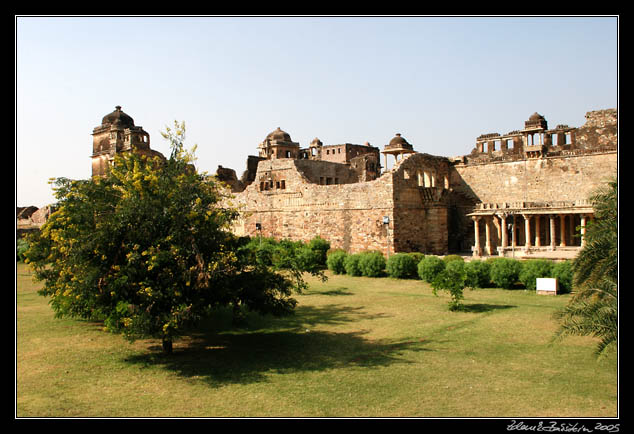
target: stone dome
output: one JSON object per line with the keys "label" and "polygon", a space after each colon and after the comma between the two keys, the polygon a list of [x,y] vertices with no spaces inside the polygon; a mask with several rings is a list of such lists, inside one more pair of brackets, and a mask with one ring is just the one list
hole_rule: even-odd
{"label": "stone dome", "polygon": [[402,137],[400,133],[397,133],[394,138],[391,139],[387,147],[390,148],[402,148],[411,149],[412,145],[408,143],[406,139]]}
{"label": "stone dome", "polygon": [[293,142],[292,141],[290,135],[278,127],[275,131],[272,132],[267,135],[266,139],[273,141]]}
{"label": "stone dome", "polygon": [[134,122],[132,118],[121,110],[121,106],[116,106],[113,112],[103,117],[102,121],[102,125],[116,125],[124,127],[134,127]]}
{"label": "stone dome", "polygon": [[526,122],[525,120],[525,128],[532,129],[539,128],[543,129],[547,129],[547,122],[544,116],[540,115],[539,113],[535,112],[530,117]]}

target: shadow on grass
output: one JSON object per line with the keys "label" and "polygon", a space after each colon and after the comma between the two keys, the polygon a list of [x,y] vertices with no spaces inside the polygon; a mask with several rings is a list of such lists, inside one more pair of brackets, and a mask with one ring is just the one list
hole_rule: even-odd
{"label": "shadow on grass", "polygon": [[387,366],[396,363],[410,363],[402,357],[404,352],[427,351],[424,347],[431,342],[417,339],[400,342],[388,342],[365,339],[366,331],[338,332],[314,331],[306,327],[315,318],[321,318],[318,324],[355,321],[361,314],[358,310],[339,306],[305,307],[292,317],[280,319],[259,317],[259,328],[253,328],[251,322],[247,328],[237,329],[229,327],[230,322],[215,320],[211,321],[194,334],[174,344],[174,354],[168,355],[161,354],[159,345],[149,347],[150,352],[127,357],[126,361],[132,364],[162,366],[184,377],[196,378],[214,386],[234,383],[243,384],[265,381],[268,373],[294,373],[308,371],[321,371],[354,366],[365,367]]}
{"label": "shadow on grass", "polygon": [[320,292],[317,294],[324,295],[353,295],[355,294],[347,289],[349,288],[342,287],[337,289],[326,291]]}
{"label": "shadow on grass", "polygon": [[466,312],[479,313],[490,312],[498,310],[513,308],[518,307],[514,305],[500,305],[479,303],[477,304],[465,304],[461,306],[459,310],[462,312]]}

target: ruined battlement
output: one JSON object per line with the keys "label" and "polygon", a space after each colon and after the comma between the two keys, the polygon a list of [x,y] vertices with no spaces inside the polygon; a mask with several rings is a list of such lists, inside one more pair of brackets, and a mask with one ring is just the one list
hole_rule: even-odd
{"label": "ruined battlement", "polygon": [[617,152],[617,126],[618,119],[616,108],[586,112],[586,123],[582,126],[577,128],[562,124],[557,125],[554,129],[548,129],[548,124],[544,116],[534,112],[526,122],[523,129],[511,131],[503,135],[499,133],[490,133],[482,134],[476,138],[476,144],[471,153],[462,157],[455,159],[456,164],[484,164],[561,156],[565,157],[604,152]]}

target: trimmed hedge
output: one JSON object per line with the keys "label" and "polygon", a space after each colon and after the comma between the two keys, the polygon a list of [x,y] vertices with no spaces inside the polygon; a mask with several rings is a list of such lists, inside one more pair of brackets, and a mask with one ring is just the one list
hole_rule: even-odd
{"label": "trimmed hedge", "polygon": [[[531,259],[522,261],[517,259],[496,257],[485,260],[474,259],[467,262],[459,255],[448,255],[441,257],[419,253],[395,253],[386,260],[380,251],[368,251],[350,255],[343,250],[327,250],[325,263],[328,269],[335,274],[346,274],[352,276],[381,277],[386,275],[393,278],[405,279],[418,278],[430,284],[455,261],[460,265],[452,265],[452,276],[457,269],[463,270],[461,274],[464,278],[464,286],[474,289],[493,286],[505,289],[512,289],[520,284],[528,290],[536,290],[536,279],[542,277],[552,277],[558,280],[560,293],[571,292],[573,274],[571,261],[555,262],[545,259]],[[295,245],[299,252],[303,252],[307,258],[323,258],[325,248],[330,246],[323,240],[315,239],[313,243]],[[260,259],[266,262],[278,252],[276,242],[269,239],[263,239],[263,246],[259,249]],[[448,282],[446,272],[443,278]],[[286,241],[282,245],[290,242]]]}
{"label": "trimmed hedge", "polygon": [[435,277],[441,272],[445,269],[445,262],[437,256],[425,256],[425,258],[418,264],[417,269],[419,277],[423,280],[429,283],[432,283]]}
{"label": "trimmed hedge", "polygon": [[359,266],[360,254],[350,254],[345,257],[344,262],[344,268],[347,275],[354,276],[361,276],[362,274],[361,270]]}
{"label": "trimmed hedge", "polygon": [[490,275],[491,273],[491,281],[498,287],[506,289],[512,289],[514,285],[518,282],[520,273],[522,269],[522,265],[520,261],[508,258],[494,258],[488,260],[491,266]]}
{"label": "trimmed hedge", "polygon": [[475,259],[465,263],[464,268],[466,276],[465,285],[471,288],[484,288],[490,285],[491,279],[490,273],[491,267],[490,263],[485,261]]}
{"label": "trimmed hedge", "polygon": [[347,256],[346,252],[342,250],[336,250],[331,252],[327,256],[327,261],[326,259],[327,268],[335,274],[346,274],[345,264],[344,263]]}
{"label": "trimmed hedge", "polygon": [[407,253],[396,253],[389,257],[386,263],[386,271],[389,277],[404,279],[408,279],[417,277],[417,263],[415,257]]}
{"label": "trimmed hedge", "polygon": [[459,261],[464,262],[464,258],[462,256],[453,254],[451,254],[443,257],[442,259],[445,263],[446,264],[452,261]]}
{"label": "trimmed hedge", "polygon": [[552,276],[553,265],[552,261],[543,259],[531,259],[523,262],[519,277],[520,282],[524,285],[527,290],[536,290],[536,278],[547,278]]}
{"label": "trimmed hedge", "polygon": [[409,255],[413,258],[417,266],[422,260],[423,260],[425,256],[423,253],[415,252],[406,253]]}
{"label": "trimmed hedge", "polygon": [[559,293],[566,293],[571,292],[572,288],[573,275],[572,262],[568,260],[561,262],[555,263],[552,269],[552,277],[557,278],[559,287]]}
{"label": "trimmed hedge", "polygon": [[360,255],[358,265],[360,269],[363,276],[370,277],[379,277],[385,274],[386,262],[385,258],[381,252],[375,251],[369,251],[367,252],[362,252]]}

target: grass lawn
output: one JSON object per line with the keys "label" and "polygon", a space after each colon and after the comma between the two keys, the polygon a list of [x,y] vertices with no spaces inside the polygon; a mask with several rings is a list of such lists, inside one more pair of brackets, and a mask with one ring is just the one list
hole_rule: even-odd
{"label": "grass lawn", "polygon": [[310,289],[297,297],[299,303],[295,316],[284,318],[249,316],[247,327],[233,330],[229,313],[221,312],[196,333],[175,342],[173,356],[162,355],[159,341],[145,340],[129,343],[120,336],[102,332],[100,323],[55,319],[46,298],[37,295],[38,284],[32,282],[27,266],[18,263],[16,302],[16,417],[502,417],[588,417],[617,417],[617,357],[599,361],[594,356],[596,341],[590,338],[570,338],[554,344],[550,341],[557,326],[551,315],[566,304],[570,296],[540,296],[520,290],[482,289],[465,291],[465,311],[449,312],[447,292],[434,296],[429,285],[417,280],[376,279],[330,275],[326,283],[310,278]]}

